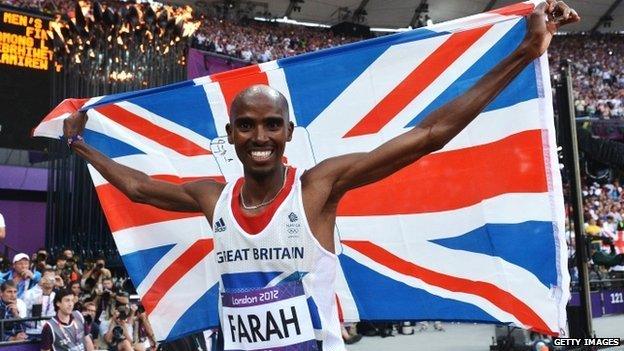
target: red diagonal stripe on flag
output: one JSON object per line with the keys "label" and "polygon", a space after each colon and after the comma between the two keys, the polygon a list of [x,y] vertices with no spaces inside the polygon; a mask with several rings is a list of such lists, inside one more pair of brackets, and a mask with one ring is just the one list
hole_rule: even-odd
{"label": "red diagonal stripe on flag", "polygon": [[556,334],[548,328],[547,324],[527,305],[510,293],[490,283],[460,278],[433,271],[405,260],[378,246],[368,241],[358,241],[346,240],[341,242],[365,255],[376,262],[401,274],[407,275],[421,280],[427,284],[437,286],[450,291],[475,295],[484,298],[500,309],[512,315],[523,324],[541,333],[552,335]]}
{"label": "red diagonal stripe on flag", "polygon": [[453,34],[418,66],[349,131],[343,137],[351,137],[377,133],[436,79],[469,48],[491,28],[490,25]]}
{"label": "red diagonal stripe on flag", "polygon": [[455,150],[431,154],[389,176],[378,182],[347,192],[339,204],[338,216],[360,216],[410,214],[451,210],[473,205],[487,199],[506,193],[542,193],[548,191],[548,187],[543,155],[542,134],[540,130],[531,130],[515,134],[491,143]]}
{"label": "red diagonal stripe on flag", "polygon": [[[111,184],[105,184],[95,187],[110,228],[113,233],[128,228],[172,220],[194,217],[202,217],[205,215],[200,212],[177,212],[162,210],[152,206],[133,202],[120,191]],[[212,179],[219,182],[226,182],[222,176],[214,177],[203,177],[183,178],[167,175],[154,175],[152,178],[177,184],[203,179]]]}
{"label": "red diagonal stripe on flag", "polygon": [[203,239],[197,241],[192,245],[181,255],[163,272],[160,275],[145,294],[141,300],[148,314],[152,312],[156,306],[172,287],[187,273],[213,250],[213,239]]}
{"label": "red diagonal stripe on flag", "polygon": [[96,110],[108,118],[122,125],[127,128],[185,156],[191,156],[208,155],[212,152],[183,137],[157,125],[115,104],[110,104],[101,107],[97,107]]}
{"label": "red diagonal stripe on flag", "polygon": [[68,99],[65,99],[49,113],[46,116],[42,121],[42,123],[53,119],[65,113],[72,113],[77,111],[90,99],[79,99],[72,98]]}
{"label": "red diagonal stripe on flag", "polygon": [[258,65],[254,65],[220,73],[210,76],[211,80],[219,83],[223,95],[228,109],[228,114],[232,101],[239,92],[252,85],[259,84],[269,85],[266,73],[262,72]]}
{"label": "red diagonal stripe on flag", "polygon": [[487,12],[490,13],[494,13],[502,15],[508,15],[506,16],[513,15],[524,16],[529,14],[534,10],[534,5],[531,3],[520,2],[522,3],[518,3],[497,9]]}

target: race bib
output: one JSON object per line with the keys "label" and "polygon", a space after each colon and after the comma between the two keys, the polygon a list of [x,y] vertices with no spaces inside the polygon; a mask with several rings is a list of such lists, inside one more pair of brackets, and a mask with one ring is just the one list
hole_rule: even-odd
{"label": "race bib", "polygon": [[246,292],[228,293],[222,293],[222,327],[226,351],[243,350],[307,351],[318,350],[315,338],[310,313],[301,281]]}

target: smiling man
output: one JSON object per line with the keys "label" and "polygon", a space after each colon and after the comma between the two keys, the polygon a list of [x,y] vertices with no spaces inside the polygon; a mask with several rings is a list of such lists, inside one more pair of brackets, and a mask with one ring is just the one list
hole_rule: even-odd
{"label": "smiling man", "polygon": [[[134,201],[173,211],[202,211],[214,230],[215,264],[220,275],[220,313],[225,350],[248,350],[269,349],[344,350],[335,298],[334,282],[338,263],[334,246],[334,228],[338,203],[347,191],[378,181],[434,151],[439,150],[471,122],[527,65],[545,52],[555,31],[562,25],[578,21],[578,15],[563,3],[550,0],[536,8],[529,20],[528,33],[520,46],[464,94],[433,112],[418,126],[367,153],[348,154],[326,160],[307,170],[296,169],[282,164],[285,145],[292,138],[293,124],[289,119],[288,104],[283,95],[268,86],[258,85],[247,88],[234,99],[230,109],[230,122],[226,127],[229,142],[233,144],[244,169],[244,177],[233,183],[225,184],[209,180],[202,180],[179,185],[152,179],[148,175],[116,163],[84,143],[79,135],[85,127],[86,114],[74,113],[64,124],[65,135],[71,148],[90,163],[112,184]],[[278,279],[280,284],[271,284]]]}

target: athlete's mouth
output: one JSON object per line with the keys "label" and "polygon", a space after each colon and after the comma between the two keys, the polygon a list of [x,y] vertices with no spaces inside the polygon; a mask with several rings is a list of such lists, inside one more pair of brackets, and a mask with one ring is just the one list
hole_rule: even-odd
{"label": "athlete's mouth", "polygon": [[264,161],[269,159],[273,154],[273,150],[254,150],[249,152],[249,154],[255,162],[256,161]]}

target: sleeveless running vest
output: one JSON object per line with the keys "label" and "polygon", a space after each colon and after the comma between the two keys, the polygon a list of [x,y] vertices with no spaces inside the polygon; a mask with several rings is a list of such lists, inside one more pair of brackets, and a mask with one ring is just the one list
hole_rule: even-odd
{"label": "sleeveless running vest", "polygon": [[54,351],[84,351],[85,347],[84,340],[85,336],[84,329],[84,320],[82,314],[77,311],[72,311],[72,322],[68,325],[64,325],[59,322],[56,316],[45,322],[50,325],[53,336],[53,340],[52,347]]}
{"label": "sleeveless running vest", "polygon": [[217,270],[220,275],[220,318],[226,350],[315,350],[320,342],[324,351],[345,351],[338,317],[335,293],[335,279],[338,260],[336,255],[322,248],[311,232],[303,207],[300,177],[303,171],[288,167],[284,186],[274,201],[258,216],[248,217],[241,211],[240,196],[243,179],[227,184],[216,204],[213,216],[214,245]]}

